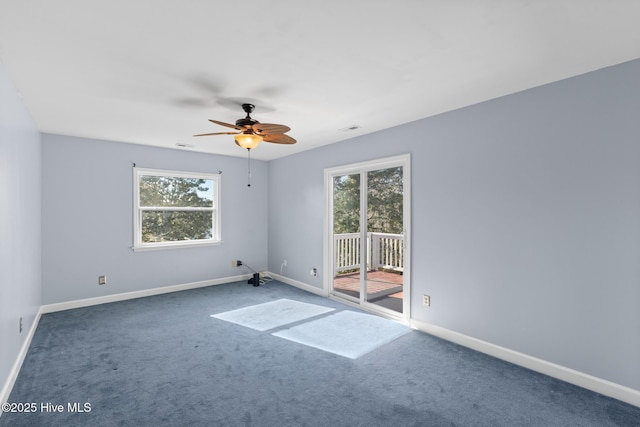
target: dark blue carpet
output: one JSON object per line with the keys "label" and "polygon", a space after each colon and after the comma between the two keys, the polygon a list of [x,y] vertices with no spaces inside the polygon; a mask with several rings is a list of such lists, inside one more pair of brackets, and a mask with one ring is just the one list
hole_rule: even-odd
{"label": "dark blue carpet", "polygon": [[[9,400],[16,403],[35,403],[38,409],[32,413],[4,413],[0,418],[1,426],[397,426],[640,426],[640,409],[416,331],[411,332],[355,361],[273,336],[269,331],[262,332],[210,317],[215,313],[285,298],[346,310],[354,309],[277,282],[271,282],[256,288],[241,282],[43,315]],[[62,412],[45,411],[62,404]]]}

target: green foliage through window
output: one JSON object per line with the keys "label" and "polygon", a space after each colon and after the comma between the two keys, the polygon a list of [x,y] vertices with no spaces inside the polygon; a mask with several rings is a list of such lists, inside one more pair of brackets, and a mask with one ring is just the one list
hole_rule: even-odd
{"label": "green foliage through window", "polygon": [[403,234],[403,171],[402,167],[391,168],[371,171],[367,175],[368,188],[367,201],[368,205],[367,222],[369,232],[375,232]]}
{"label": "green foliage through window", "polygon": [[[399,234],[403,233],[403,167],[398,167],[371,171],[367,172],[367,232],[373,232],[392,233]],[[360,173],[334,177],[333,208],[334,234],[360,233]]]}
{"label": "green foliage through window", "polygon": [[218,211],[217,201],[218,197],[218,185],[217,176],[209,175],[200,176],[184,173],[162,173],[163,171],[142,170],[137,173],[138,197],[137,211],[139,228],[138,232],[138,244],[148,244],[174,242],[199,241],[214,241],[219,240],[219,231],[216,226],[219,222],[217,217]]}

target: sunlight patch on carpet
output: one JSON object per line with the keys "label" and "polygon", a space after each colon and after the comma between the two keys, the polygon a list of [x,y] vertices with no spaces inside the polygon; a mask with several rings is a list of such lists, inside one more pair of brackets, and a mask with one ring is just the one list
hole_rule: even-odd
{"label": "sunlight patch on carpet", "polygon": [[349,311],[344,311],[283,330],[272,333],[272,335],[352,359],[358,358],[390,342],[411,331],[410,328],[393,321],[372,315]]}
{"label": "sunlight patch on carpet", "polygon": [[333,308],[285,299],[278,300],[211,315],[211,317],[234,323],[260,331],[264,331],[313,317],[334,310]]}

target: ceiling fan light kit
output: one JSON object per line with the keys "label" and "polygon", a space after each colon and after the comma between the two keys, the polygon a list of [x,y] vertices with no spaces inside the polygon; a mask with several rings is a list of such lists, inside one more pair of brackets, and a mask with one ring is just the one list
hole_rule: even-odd
{"label": "ceiling fan light kit", "polygon": [[234,137],[236,144],[242,148],[250,150],[256,148],[263,139],[262,136],[253,133],[249,131],[245,131],[244,133],[238,134]]}
{"label": "ceiling fan light kit", "polygon": [[235,143],[239,146],[248,150],[249,166],[249,182],[248,186],[250,186],[250,150],[256,148],[262,141],[279,144],[295,144],[297,140],[285,134],[291,129],[287,126],[279,124],[263,124],[256,120],[250,117],[250,115],[256,107],[252,104],[246,103],[241,105],[247,116],[236,120],[235,125],[211,119],[209,121],[216,124],[237,130],[239,132],[219,132],[193,135],[197,136],[234,135]]}

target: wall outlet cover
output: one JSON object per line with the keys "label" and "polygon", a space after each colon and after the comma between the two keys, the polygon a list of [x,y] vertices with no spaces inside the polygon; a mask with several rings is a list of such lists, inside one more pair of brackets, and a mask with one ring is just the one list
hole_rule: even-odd
{"label": "wall outlet cover", "polygon": [[425,294],[423,296],[423,305],[429,307],[430,305],[430,296]]}

